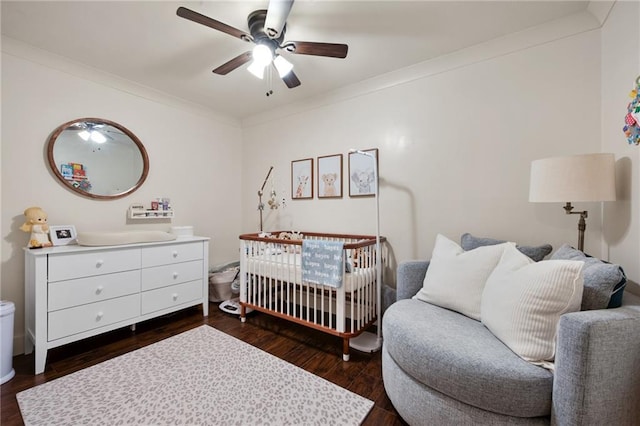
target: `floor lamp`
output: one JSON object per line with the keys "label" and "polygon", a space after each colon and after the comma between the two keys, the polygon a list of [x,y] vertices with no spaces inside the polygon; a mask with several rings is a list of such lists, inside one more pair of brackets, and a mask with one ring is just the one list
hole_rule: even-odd
{"label": "floor lamp", "polygon": [[584,238],[586,226],[587,211],[573,211],[572,202],[593,202],[616,201],[615,180],[615,163],[614,154],[604,153],[597,153],[563,157],[556,157],[532,161],[531,167],[529,202],[565,202],[564,207],[566,214],[579,214],[578,233],[578,250],[584,251]]}
{"label": "floor lamp", "polygon": [[378,325],[376,334],[369,332],[364,332],[354,338],[350,339],[349,343],[350,347],[363,352],[374,352],[380,350],[382,345],[381,326],[381,303],[382,269],[380,240],[379,199],[379,179],[377,159],[373,153],[359,150],[351,149],[350,152],[366,156],[372,159],[373,164],[375,188],[374,192],[376,207],[376,299],[376,312]]}

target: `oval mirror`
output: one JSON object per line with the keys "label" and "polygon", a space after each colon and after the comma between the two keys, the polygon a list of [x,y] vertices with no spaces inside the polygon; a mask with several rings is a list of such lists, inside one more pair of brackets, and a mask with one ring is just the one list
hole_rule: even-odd
{"label": "oval mirror", "polygon": [[140,187],[147,177],[149,168],[148,155],[141,141],[131,132],[120,124],[100,118],[81,118],[63,124],[54,131],[48,142],[47,154],[50,167],[54,174],[65,186],[84,196],[99,199],[115,199],[123,197],[133,192]]}

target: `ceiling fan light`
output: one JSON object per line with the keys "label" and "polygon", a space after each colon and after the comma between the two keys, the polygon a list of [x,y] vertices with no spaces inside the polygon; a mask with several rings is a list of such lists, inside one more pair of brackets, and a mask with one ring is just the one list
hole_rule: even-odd
{"label": "ceiling fan light", "polygon": [[279,55],[274,59],[274,61],[273,62],[279,74],[280,78],[282,78],[289,74],[293,68],[293,64],[291,63],[283,57]]}
{"label": "ceiling fan light", "polygon": [[255,76],[260,79],[264,79],[264,72],[265,66],[261,64],[254,60],[247,69],[250,72]]}
{"label": "ceiling fan light", "polygon": [[263,44],[257,44],[253,49],[252,55],[254,62],[259,64],[263,66],[263,67],[271,63],[273,59],[273,53],[271,49],[267,46]]}
{"label": "ceiling fan light", "polygon": [[97,131],[93,130],[91,133],[91,140],[95,142],[100,144],[106,142],[107,139],[106,138],[104,135]]}
{"label": "ceiling fan light", "polygon": [[84,141],[88,141],[91,135],[87,130],[83,130],[78,133],[78,136],[84,140]]}

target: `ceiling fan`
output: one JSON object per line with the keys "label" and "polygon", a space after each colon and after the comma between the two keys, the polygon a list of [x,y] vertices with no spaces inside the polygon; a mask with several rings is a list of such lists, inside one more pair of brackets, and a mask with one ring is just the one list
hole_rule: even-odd
{"label": "ceiling fan", "polygon": [[293,71],[293,65],[278,53],[281,50],[294,54],[312,55],[339,58],[347,57],[348,48],[347,44],[294,41],[284,41],[286,30],[286,21],[295,0],[270,0],[267,10],[255,10],[247,17],[249,33],[233,27],[184,7],[179,7],[176,12],[178,16],[220,31],[247,42],[255,43],[254,49],[241,54],[213,70],[216,74],[225,75],[246,63],[253,60],[248,70],[258,77],[263,78],[264,72],[272,63],[289,89],[299,86],[301,82]]}
{"label": "ceiling fan", "polygon": [[88,121],[79,122],[73,123],[64,130],[78,131],[78,136],[82,138],[85,142],[91,140],[97,143],[103,143],[110,139],[112,140],[115,139],[106,133],[110,131],[103,128],[107,125],[106,124],[96,123]]}

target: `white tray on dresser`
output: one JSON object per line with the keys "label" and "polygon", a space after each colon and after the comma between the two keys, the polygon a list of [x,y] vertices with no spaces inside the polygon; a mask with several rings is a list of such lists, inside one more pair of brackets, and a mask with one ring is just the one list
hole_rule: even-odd
{"label": "white tray on dresser", "polygon": [[95,247],[73,245],[40,249],[25,249],[25,353],[31,353],[35,346],[35,374],[43,373],[45,367],[47,350],[53,348],[202,303],[203,315],[208,317],[208,260],[209,238],[188,236],[171,241]]}

